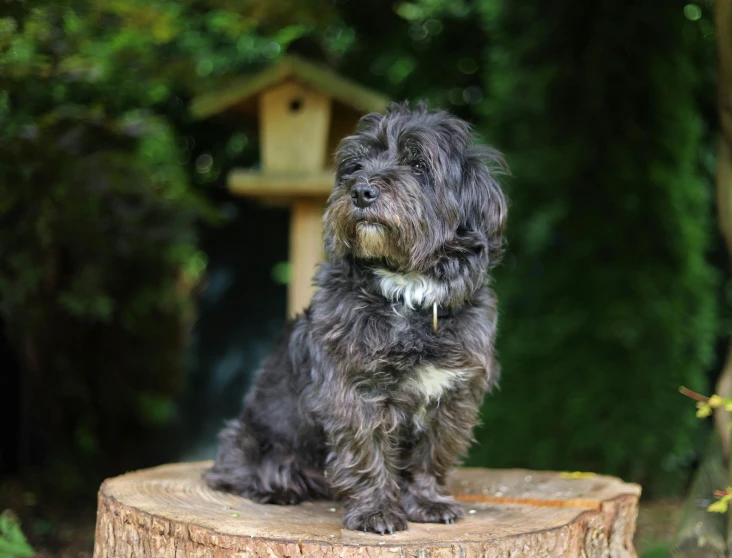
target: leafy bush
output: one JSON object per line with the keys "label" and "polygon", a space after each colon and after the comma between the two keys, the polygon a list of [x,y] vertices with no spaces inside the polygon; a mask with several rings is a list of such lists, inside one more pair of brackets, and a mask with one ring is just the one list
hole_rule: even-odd
{"label": "leafy bush", "polygon": [[686,463],[693,448],[694,416],[679,412],[678,385],[703,388],[716,334],[716,274],[705,259],[712,227],[710,181],[700,162],[701,125],[694,96],[700,83],[693,56],[705,45],[697,25],[684,18],[684,2],[588,3],[535,1],[487,3],[484,15],[497,43],[490,53],[493,71],[486,129],[507,155],[515,176],[511,183],[510,253],[496,283],[502,303],[499,350],[504,373],[500,391],[485,404],[480,448],[474,454],[474,461],[500,467],[520,466],[601,471],[671,489],[670,474]]}
{"label": "leafy bush", "polygon": [[122,48],[112,56],[108,51],[118,40],[101,48],[87,37],[94,21],[83,21],[77,12],[48,3],[0,21],[0,74],[2,78],[0,108],[0,307],[8,325],[8,332],[23,359],[24,465],[53,464],[50,474],[56,488],[94,487],[101,475],[138,464],[151,440],[150,431],[173,420],[172,397],[179,385],[182,351],[191,310],[190,292],[205,267],[205,258],[197,251],[194,226],[204,207],[190,188],[169,124],[142,108],[154,100],[142,83],[112,91],[117,78],[105,74],[104,62],[120,62]]}
{"label": "leafy bush", "polygon": [[[196,141],[178,132],[189,126],[185,101],[202,83],[209,89],[217,77],[274,58],[287,43],[331,18],[327,2],[315,2],[306,9],[298,2],[271,3],[255,0],[229,6],[215,0],[188,2],[165,0],[40,2],[10,4],[0,21],[0,309],[23,366],[22,465],[55,465],[43,473],[57,488],[96,487],[100,477],[158,459],[168,437],[160,436],[160,429],[170,427],[176,420],[175,396],[182,382],[182,362],[188,328],[193,317],[191,293],[204,271],[206,259],[196,245],[196,223],[216,216],[191,184],[188,170]],[[221,167],[218,162],[196,175],[202,185],[216,181]]]}

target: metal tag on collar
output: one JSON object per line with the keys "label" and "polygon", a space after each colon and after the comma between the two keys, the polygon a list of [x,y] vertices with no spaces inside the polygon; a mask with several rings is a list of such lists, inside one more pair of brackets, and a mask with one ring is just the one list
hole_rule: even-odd
{"label": "metal tag on collar", "polygon": [[433,302],[433,332],[437,333],[438,329],[438,306],[437,302]]}

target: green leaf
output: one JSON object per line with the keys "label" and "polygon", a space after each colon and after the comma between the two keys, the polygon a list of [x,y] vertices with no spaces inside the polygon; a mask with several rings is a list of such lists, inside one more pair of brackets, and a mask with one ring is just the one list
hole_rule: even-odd
{"label": "green leaf", "polygon": [[171,421],[175,413],[175,405],[173,401],[170,397],[150,392],[145,392],[138,395],[138,410],[144,421],[153,426],[163,426]]}
{"label": "green leaf", "polygon": [[703,403],[698,409],[695,415],[699,418],[705,418],[711,415],[712,411],[712,409],[710,405],[706,403]]}
{"label": "green leaf", "polygon": [[589,472],[573,471],[575,472],[560,472],[559,477],[565,479],[572,479],[577,480],[575,479],[593,478],[595,475],[595,473]]}
{"label": "green leaf", "polygon": [[20,524],[17,518],[10,510],[5,510],[0,517],[0,558],[17,558],[34,556],[35,552],[28,543],[21,529]]}
{"label": "green leaf", "polygon": [[271,271],[271,276],[274,281],[279,284],[284,285],[289,283],[291,279],[292,273],[292,264],[288,261],[282,261],[274,265]]}
{"label": "green leaf", "polygon": [[713,503],[708,506],[707,511],[715,513],[726,513],[728,506],[728,500],[722,499]]}
{"label": "green leaf", "polygon": [[709,407],[716,408],[721,406],[724,404],[724,400],[719,396],[715,394],[710,397],[708,403]]}

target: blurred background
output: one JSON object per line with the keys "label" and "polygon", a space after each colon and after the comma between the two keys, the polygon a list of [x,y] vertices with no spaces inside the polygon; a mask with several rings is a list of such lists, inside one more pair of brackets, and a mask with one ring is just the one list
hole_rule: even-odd
{"label": "blurred background", "polygon": [[642,556],[667,556],[692,479],[713,434],[713,420],[698,420],[694,402],[678,393],[680,385],[709,396],[724,370],[732,324],[729,254],[721,231],[732,226],[724,180],[715,188],[718,153],[728,156],[719,125],[717,51],[732,34],[716,23],[713,0],[554,0],[125,0],[7,1],[0,8],[0,510],[12,509],[31,545],[43,556],[91,556],[96,489],[105,477],[168,461],[212,458],[222,420],[238,413],[243,393],[287,315],[289,208],[229,193],[226,177],[232,168],[257,168],[261,164],[258,130],[233,118],[194,116],[191,100],[225,89],[232,79],[260,72],[294,53],[393,100],[425,99],[470,121],[485,140],[505,153],[513,175],[503,181],[511,200],[508,253],[493,282],[501,303],[499,356],[503,371],[500,389],[487,398],[470,465],[604,472],[643,484],[645,498],[637,541]]}

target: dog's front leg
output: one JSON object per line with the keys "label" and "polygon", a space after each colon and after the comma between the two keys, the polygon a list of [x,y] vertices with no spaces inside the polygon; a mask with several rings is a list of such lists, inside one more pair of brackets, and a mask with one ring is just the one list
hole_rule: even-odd
{"label": "dog's front leg", "polygon": [[407,518],[399,503],[399,483],[396,471],[397,455],[395,438],[397,417],[386,408],[376,403],[362,402],[351,405],[347,412],[339,413],[335,410],[325,423],[325,428],[332,451],[328,465],[328,481],[333,491],[345,505],[344,525],[347,529],[367,531],[384,534],[407,529]]}
{"label": "dog's front leg", "polygon": [[401,504],[410,521],[425,523],[452,523],[464,515],[463,509],[447,492],[444,485],[449,471],[466,452],[472,437],[472,428],[476,424],[479,408],[479,400],[468,390],[460,390],[445,398],[427,414],[423,425],[403,459],[405,464],[401,482]]}

